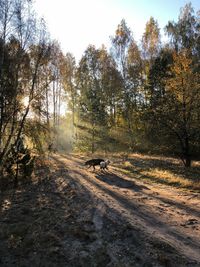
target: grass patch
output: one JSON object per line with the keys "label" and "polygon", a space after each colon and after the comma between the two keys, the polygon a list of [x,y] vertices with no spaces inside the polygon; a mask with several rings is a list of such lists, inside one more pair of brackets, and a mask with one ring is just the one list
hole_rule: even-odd
{"label": "grass patch", "polygon": [[191,179],[185,178],[184,176],[178,175],[168,170],[166,170],[155,168],[145,171],[147,170],[145,170],[141,172],[144,176],[148,176],[152,180],[173,186],[185,188],[190,189],[200,190],[200,181],[195,181],[194,176],[193,178],[191,174]]}
{"label": "grass patch", "polygon": [[115,163],[114,165],[117,170],[122,172],[125,174],[137,179],[148,180],[157,183],[164,184],[172,186],[186,189],[193,190],[200,192],[200,166],[199,162],[194,162],[192,167],[187,169],[182,166],[181,162],[176,159],[164,157],[159,157],[146,155],[136,154],[131,154],[127,160]]}

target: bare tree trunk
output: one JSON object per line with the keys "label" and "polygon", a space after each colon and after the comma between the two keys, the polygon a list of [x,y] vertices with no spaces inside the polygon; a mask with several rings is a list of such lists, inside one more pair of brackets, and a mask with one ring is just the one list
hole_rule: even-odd
{"label": "bare tree trunk", "polygon": [[183,153],[183,162],[186,168],[192,167],[191,166],[191,159],[190,150],[189,139],[187,135],[184,140],[184,149],[182,153]]}
{"label": "bare tree trunk", "polygon": [[45,85],[46,89],[45,87],[46,99],[46,117],[48,128],[49,126],[49,100],[48,91],[49,93],[47,78],[46,79],[46,87]]}
{"label": "bare tree trunk", "polygon": [[53,125],[55,131],[56,119],[56,99],[55,84],[55,79],[53,82]]}
{"label": "bare tree trunk", "polygon": [[95,151],[95,127],[93,124],[92,129],[92,144],[91,151],[93,155]]}
{"label": "bare tree trunk", "polygon": [[29,95],[29,101],[24,114],[20,123],[20,125],[18,129],[18,132],[17,137],[15,143],[15,145],[18,141],[21,135],[23,128],[24,130],[24,126],[26,119],[26,118],[29,112],[32,100],[34,99],[34,94],[35,88],[38,72],[40,62],[42,55],[42,51],[39,52],[39,53],[35,67],[35,68],[32,79],[32,83]]}
{"label": "bare tree trunk", "polygon": [[2,76],[3,68],[5,53],[5,47],[7,31],[8,21],[9,3],[5,2],[4,10],[3,24],[3,29],[1,41],[2,41],[2,46],[0,58],[0,153],[2,149],[2,131],[3,123],[4,105],[3,91],[2,82]]}
{"label": "bare tree trunk", "polygon": [[58,125],[60,125],[60,121],[61,111],[61,87],[59,84],[59,88],[58,101]]}

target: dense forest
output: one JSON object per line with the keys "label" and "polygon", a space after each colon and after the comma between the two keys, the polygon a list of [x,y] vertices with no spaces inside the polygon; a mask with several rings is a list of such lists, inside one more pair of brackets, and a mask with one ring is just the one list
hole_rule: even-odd
{"label": "dense forest", "polygon": [[197,158],[200,150],[200,44],[200,18],[199,13],[194,11],[190,3],[181,9],[177,21],[169,21],[165,28],[165,33],[168,41],[162,42],[159,25],[155,18],[151,17],[147,23],[140,42],[136,42],[133,37],[133,33],[123,18],[117,27],[115,33],[110,37],[112,45],[109,49],[103,45],[100,49],[91,44],[86,49],[78,63],[70,52],[64,55],[57,40],[52,40],[49,34],[44,19],[38,19],[34,11],[32,0],[0,0],[0,7],[0,159],[1,165],[0,170],[1,174],[5,169],[11,172],[11,159],[21,160],[17,154],[21,152],[30,159],[28,151],[33,150],[42,154],[49,146],[62,151],[101,152],[145,152],[157,154],[171,155],[180,158],[186,167],[190,167],[192,159]]}

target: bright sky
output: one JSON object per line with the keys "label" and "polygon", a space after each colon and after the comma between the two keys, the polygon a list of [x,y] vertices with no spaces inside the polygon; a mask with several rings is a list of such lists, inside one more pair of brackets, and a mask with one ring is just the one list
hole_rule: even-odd
{"label": "bright sky", "polygon": [[[57,39],[60,43],[64,53],[70,52],[79,60],[89,44],[93,44],[97,47],[100,47],[104,43],[108,48],[110,44],[110,36],[115,34],[117,26],[123,18],[126,20],[128,27],[130,27],[133,32],[134,37],[136,41],[140,41],[145,28],[145,24],[152,15],[157,21],[163,35],[163,29],[169,20],[173,20],[177,21],[180,9],[182,7],[189,1],[185,0],[35,0],[35,7],[38,15],[43,17],[46,21],[52,38]],[[195,11],[200,10],[200,0],[192,0],[191,2]]]}

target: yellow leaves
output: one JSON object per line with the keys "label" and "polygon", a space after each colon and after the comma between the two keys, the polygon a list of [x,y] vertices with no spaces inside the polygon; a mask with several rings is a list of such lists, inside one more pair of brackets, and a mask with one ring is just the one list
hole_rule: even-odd
{"label": "yellow leaves", "polygon": [[159,49],[160,41],[160,32],[157,21],[156,22],[152,16],[149,21],[148,21],[146,25],[145,32],[143,35],[142,40],[142,44],[143,48],[145,51],[147,56],[151,58],[156,55]]}
{"label": "yellow leaves", "polygon": [[190,101],[190,99],[194,94],[194,90],[196,87],[198,82],[196,76],[197,74],[193,72],[192,60],[189,51],[185,50],[183,50],[178,53],[174,53],[173,56],[173,62],[174,62],[171,68],[170,69],[171,78],[167,79],[166,82],[166,90],[167,90],[175,96],[178,101],[182,103],[184,102],[186,103]]}
{"label": "yellow leaves", "polygon": [[122,37],[124,34],[125,36],[125,34],[122,28],[118,28],[116,32],[116,35]]}
{"label": "yellow leaves", "polygon": [[141,56],[141,54],[137,45],[133,40],[129,47],[128,52],[128,63],[131,64],[138,64],[138,65],[142,64],[141,61],[142,61]]}
{"label": "yellow leaves", "polygon": [[191,67],[192,61],[191,57],[189,57],[188,51],[184,50],[179,53],[175,53],[173,54],[173,58],[174,64],[171,69],[172,71],[175,75],[177,74],[192,73]]}

